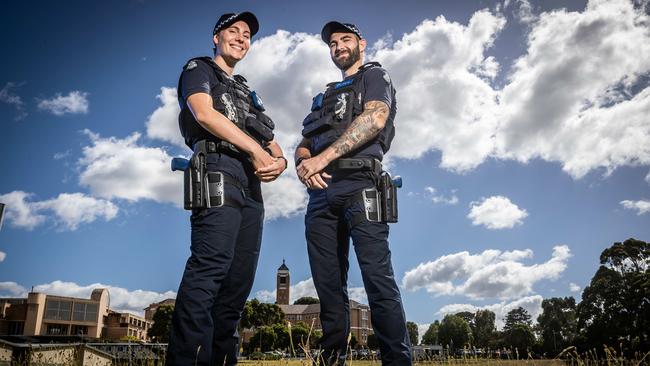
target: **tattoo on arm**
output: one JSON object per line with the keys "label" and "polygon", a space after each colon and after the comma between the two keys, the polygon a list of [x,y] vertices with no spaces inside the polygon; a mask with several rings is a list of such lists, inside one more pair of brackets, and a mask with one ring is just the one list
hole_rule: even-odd
{"label": "tattoo on arm", "polygon": [[382,130],[389,115],[389,107],[385,102],[377,101],[370,101],[365,104],[363,113],[358,116],[335,142],[331,146],[338,157],[342,156],[360,147],[372,139]]}

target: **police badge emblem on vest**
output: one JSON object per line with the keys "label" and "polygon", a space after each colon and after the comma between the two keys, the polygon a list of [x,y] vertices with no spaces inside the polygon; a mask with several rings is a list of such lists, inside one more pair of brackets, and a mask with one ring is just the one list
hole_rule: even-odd
{"label": "police badge emblem on vest", "polygon": [[347,109],[347,103],[348,93],[342,93],[337,95],[337,101],[335,107],[335,114],[337,118],[337,119],[342,120],[344,117],[345,113]]}
{"label": "police badge emblem on vest", "polygon": [[227,118],[231,121],[236,123],[238,122],[237,115],[233,101],[231,95],[228,93],[223,93],[220,98],[223,103],[225,106],[225,113]]}

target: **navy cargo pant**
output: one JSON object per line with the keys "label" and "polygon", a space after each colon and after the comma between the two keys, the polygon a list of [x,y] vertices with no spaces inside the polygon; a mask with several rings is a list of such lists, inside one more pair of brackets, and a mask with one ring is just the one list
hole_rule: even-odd
{"label": "navy cargo pant", "polygon": [[320,300],[321,310],[320,318],[323,331],[323,335],[320,341],[323,352],[323,360],[329,364],[336,362],[345,364],[347,340],[350,329],[349,300],[347,291],[349,242],[352,237],[371,311],[371,320],[374,332],[380,344],[380,350],[383,365],[411,365],[410,343],[400,293],[394,278],[388,241],[388,225],[384,223],[352,220],[356,215],[364,212],[363,202],[348,202],[351,197],[363,189],[372,187],[376,184],[371,172],[357,171],[352,173],[335,174],[325,190],[309,190],[310,197],[305,220],[309,259],[314,283]]}
{"label": "navy cargo pant", "polygon": [[225,193],[233,205],[227,205],[217,208],[194,210],[191,219],[191,255],[187,262],[179,288],[174,311],[166,365],[171,366],[208,365],[232,365],[236,363],[239,349],[239,337],[237,326],[247,298],[252,287],[260,249],[264,211],[259,192],[259,182],[252,174],[251,168],[232,157],[217,153],[208,155],[208,171],[220,171],[229,175],[251,189],[242,190],[229,184],[225,184]]}

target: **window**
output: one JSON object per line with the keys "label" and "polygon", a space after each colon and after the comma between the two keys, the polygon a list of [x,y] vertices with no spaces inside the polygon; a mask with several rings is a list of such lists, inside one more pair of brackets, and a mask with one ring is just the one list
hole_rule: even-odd
{"label": "window", "polygon": [[51,324],[47,326],[47,334],[50,335],[66,335],[68,330],[68,326],[63,324]]}
{"label": "window", "polygon": [[97,319],[97,311],[98,305],[90,303],[74,303],[73,319],[74,321],[91,322],[95,322]]}
{"label": "window", "polygon": [[72,301],[56,300],[47,300],[45,310],[45,319],[58,320],[70,320]]}
{"label": "window", "polygon": [[286,284],[286,277],[280,277],[280,284]]}
{"label": "window", "polygon": [[88,333],[88,326],[74,325],[72,327],[72,335],[87,335]]}

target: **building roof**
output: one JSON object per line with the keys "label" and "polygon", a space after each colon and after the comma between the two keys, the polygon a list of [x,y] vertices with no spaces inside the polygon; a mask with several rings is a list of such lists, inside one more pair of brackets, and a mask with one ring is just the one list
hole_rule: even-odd
{"label": "building roof", "polygon": [[154,309],[162,305],[166,305],[168,304],[175,305],[175,302],[176,300],[172,298],[168,298],[159,302],[150,304],[150,305],[143,309],[144,310],[149,310]]}
{"label": "building roof", "polygon": [[320,314],[320,304],[298,305],[289,305],[277,304],[286,315],[296,315],[301,314],[299,315],[308,314]]}
{"label": "building roof", "polygon": [[285,261],[283,258],[283,262],[282,264],[278,269],[278,271],[282,270],[287,271],[289,271],[289,268],[286,266]]}

